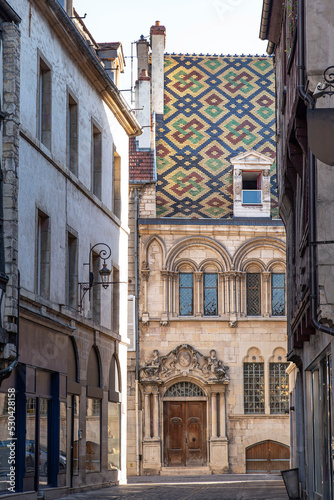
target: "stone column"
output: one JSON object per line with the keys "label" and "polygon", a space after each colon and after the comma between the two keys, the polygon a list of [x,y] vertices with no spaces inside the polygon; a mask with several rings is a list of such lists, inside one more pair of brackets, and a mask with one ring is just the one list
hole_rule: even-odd
{"label": "stone column", "polygon": [[270,277],[271,273],[267,272],[263,272],[262,274],[263,278],[263,284],[264,292],[262,296],[264,297],[264,304],[261,304],[264,309],[263,316],[268,317],[269,317],[270,313],[270,298],[269,300],[270,292]]}
{"label": "stone column", "polygon": [[173,278],[172,273],[168,273],[168,281],[169,299],[169,311],[173,317],[174,310],[173,307],[174,306],[173,299]]}
{"label": "stone column", "polygon": [[240,291],[241,299],[241,315],[244,316],[245,316],[247,312],[246,303],[246,273],[241,273]]}
{"label": "stone column", "polygon": [[234,314],[235,314],[236,310],[235,297],[235,287],[236,277],[235,273],[232,273],[230,276],[230,312]]}
{"label": "stone column", "polygon": [[158,438],[159,436],[159,396],[158,392],[154,392],[153,395],[153,438]]}
{"label": "stone column", "polygon": [[143,282],[143,292],[144,298],[143,296],[144,311],[142,312],[147,313],[148,313],[148,280],[150,272],[148,269],[143,269],[141,272],[141,274]]}
{"label": "stone column", "polygon": [[226,428],[225,409],[225,390],[224,392],[220,392],[220,409],[219,413],[220,417],[220,437],[222,438],[226,438]]}
{"label": "stone column", "polygon": [[146,393],[145,393],[144,397],[145,417],[145,439],[149,439],[151,437],[150,420],[151,422],[150,407],[150,394]]}
{"label": "stone column", "polygon": [[178,274],[179,273],[174,272],[172,276],[173,297],[173,316],[176,316],[177,314],[177,296],[178,296],[177,292]]}
{"label": "stone column", "polygon": [[202,314],[201,307],[201,292],[202,276],[202,272],[194,272],[195,281],[195,285],[194,289],[195,293],[194,301],[195,307],[195,316],[199,318]]}
{"label": "stone column", "polygon": [[168,303],[168,271],[164,271],[166,270],[160,272],[163,280],[164,288],[164,294],[163,298],[164,308],[163,314],[168,314],[168,308],[169,310]]}
{"label": "stone column", "polygon": [[225,280],[225,304],[226,308],[225,309],[225,313],[229,313],[230,311],[230,292],[229,283],[230,277],[228,272],[226,272],[225,274],[224,272]]}
{"label": "stone column", "polygon": [[224,273],[220,272],[219,274],[218,272],[218,315],[221,316],[225,314],[225,289],[224,291],[225,284],[225,280]]}
{"label": "stone column", "polygon": [[216,393],[212,393],[211,396],[211,408],[212,428],[212,437],[217,437],[217,397]]}

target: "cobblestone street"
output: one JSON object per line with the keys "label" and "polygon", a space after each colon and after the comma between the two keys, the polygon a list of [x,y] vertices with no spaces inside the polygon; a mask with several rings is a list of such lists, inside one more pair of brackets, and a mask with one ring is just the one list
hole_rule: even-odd
{"label": "cobblestone street", "polygon": [[217,475],[202,477],[167,477],[156,476],[129,478],[128,485],[105,488],[98,490],[74,494],[65,498],[69,500],[173,500],[284,500],[288,499],[282,479],[279,475],[241,475]]}

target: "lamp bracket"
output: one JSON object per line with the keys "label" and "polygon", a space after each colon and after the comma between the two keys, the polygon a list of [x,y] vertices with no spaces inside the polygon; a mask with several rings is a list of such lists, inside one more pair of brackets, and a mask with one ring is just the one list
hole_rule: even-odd
{"label": "lamp bracket", "polygon": [[318,98],[327,96],[331,97],[334,93],[334,66],[330,66],[325,69],[323,76],[323,81],[318,83],[314,92],[313,96],[316,101]]}

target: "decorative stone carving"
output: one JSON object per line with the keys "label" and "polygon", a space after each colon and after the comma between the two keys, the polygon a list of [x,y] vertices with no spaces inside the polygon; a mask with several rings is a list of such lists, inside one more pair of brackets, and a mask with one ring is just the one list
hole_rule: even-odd
{"label": "decorative stone carving", "polygon": [[140,378],[142,382],[157,381],[165,381],[178,375],[182,374],[183,376],[190,375],[196,376],[204,381],[209,383],[216,382],[228,383],[229,379],[227,374],[228,368],[222,361],[218,359],[215,350],[210,350],[210,356],[205,356],[188,344],[182,344],[177,347],[164,356],[159,356],[159,352],[156,350],[153,351],[153,358],[148,361],[140,369]]}

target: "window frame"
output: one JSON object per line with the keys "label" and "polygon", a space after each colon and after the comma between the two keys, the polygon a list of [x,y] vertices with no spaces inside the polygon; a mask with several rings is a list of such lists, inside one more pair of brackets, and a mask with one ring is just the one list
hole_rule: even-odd
{"label": "window frame", "polygon": [[[286,273],[282,271],[278,272],[272,272],[271,275],[271,316],[276,317],[282,317],[286,316]],[[274,297],[273,290],[277,290],[283,290],[283,314],[274,314],[274,306],[273,299]],[[284,283],[283,287],[274,287],[273,282],[273,277],[276,275],[280,275],[284,276]]]}
{"label": "window frame", "polygon": [[[250,271],[246,272],[246,316],[251,317],[261,317],[262,315],[262,274],[260,271],[254,272],[248,272]],[[258,304],[259,302],[258,309],[258,314],[250,314],[250,309],[251,307],[249,298],[250,290],[250,286],[248,282],[249,278],[252,275],[257,275],[258,277]]]}
{"label": "window frame", "polygon": [[[193,271],[189,272],[185,272],[181,270],[179,273],[179,316],[184,317],[189,317],[194,316],[194,275]],[[180,311],[182,310],[181,303],[182,296],[181,291],[183,289],[191,289],[191,307],[190,305],[191,313],[189,314],[185,314]],[[191,275],[192,277],[192,282],[191,286],[187,287],[186,286],[182,286],[181,281],[181,276],[183,276],[184,275]]]}
{"label": "window frame", "polygon": [[[243,362],[243,388],[244,410],[244,414],[265,414],[265,365],[263,361],[258,361],[254,362]],[[257,385],[254,376],[255,372],[254,371],[256,364],[259,372],[259,381]],[[253,364],[253,374],[247,373],[246,374],[245,367]],[[256,406],[256,404],[260,404],[260,411],[250,411],[250,405]],[[246,390],[246,383],[251,384],[251,386]],[[252,379],[248,378],[247,382],[246,380],[246,376],[252,375]],[[251,402],[247,399],[251,398],[253,400]],[[258,398],[260,402],[256,402],[256,398]],[[259,392],[256,395],[256,389]],[[258,388],[255,386],[258,385]]]}
{"label": "window frame", "polygon": [[[219,289],[218,282],[219,284],[218,277],[218,272],[205,272],[204,270],[203,275],[203,317],[214,317],[218,316],[218,304],[219,300],[218,287]],[[210,290],[214,289],[215,291],[215,313],[213,314],[206,314],[206,296],[205,292],[207,289],[211,289]],[[217,276],[216,277],[216,285],[215,287],[207,286],[205,285],[206,277],[206,276],[211,275]]]}

